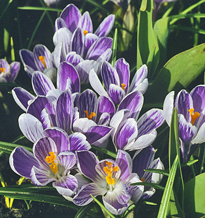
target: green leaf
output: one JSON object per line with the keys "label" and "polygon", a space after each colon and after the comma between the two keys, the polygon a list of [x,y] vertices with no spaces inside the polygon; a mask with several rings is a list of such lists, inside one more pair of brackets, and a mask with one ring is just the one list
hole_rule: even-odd
{"label": "green leaf", "polygon": [[42,11],[40,10],[44,11],[48,11],[61,12],[62,10],[61,9],[57,9],[48,7],[35,7],[29,6],[26,6],[22,7],[18,7],[18,9],[23,10],[35,10]]}
{"label": "green leaf", "polygon": [[21,186],[19,186],[16,188],[8,187],[0,188],[0,195],[2,195],[6,196],[10,198],[26,200],[39,201],[41,202],[55,204],[72,208],[77,210],[80,208],[64,198],[52,187],[48,187],[44,188],[40,187],[32,188],[21,188]]}
{"label": "green leaf", "polygon": [[[7,153],[11,153],[14,149],[15,148],[19,146],[21,146],[21,145],[16,144],[12,143],[4,142],[0,141],[0,151],[6,152]],[[23,147],[32,152],[32,148],[26,147],[27,146],[22,146]]]}
{"label": "green leaf", "polygon": [[169,176],[169,173],[167,171],[158,169],[150,169],[152,168],[148,169],[150,168],[146,169],[143,171],[154,173],[162,174],[166,176]]}
{"label": "green leaf", "polygon": [[166,96],[169,92],[173,90],[178,91],[185,88],[201,74],[205,71],[205,44],[202,44],[176,55],[167,62],[161,70],[153,82],[149,87],[145,95],[145,101],[149,103],[156,103],[163,102]]}
{"label": "green leaf", "polygon": [[142,185],[155,188],[157,189],[164,190],[164,187],[159,185],[155,183],[143,182],[138,182],[136,183],[132,183],[129,185]]}
{"label": "green leaf", "polygon": [[77,213],[76,212],[75,218],[84,218],[87,213],[93,206],[92,204],[89,204],[85,206],[80,208]]}
{"label": "green leaf", "polygon": [[197,160],[190,160],[186,163],[184,163],[181,165],[182,167],[189,166],[193,165],[194,163],[198,162],[198,158]]}
{"label": "green leaf", "polygon": [[94,196],[90,194],[90,195],[93,199],[101,208],[103,210],[111,217],[114,218],[116,217],[111,213],[109,213],[111,212],[107,210],[101,202],[97,200]]}
{"label": "green leaf", "polygon": [[147,0],[142,0],[141,6],[140,9],[141,11],[145,11],[147,7]]}
{"label": "green leaf", "polygon": [[115,28],[114,36],[113,36],[112,51],[112,56],[111,63],[113,67],[115,63],[116,62],[117,52],[117,40],[118,36],[117,38],[118,34],[118,30],[119,29]]}
{"label": "green leaf", "polygon": [[92,148],[106,154],[114,158],[116,158],[117,157],[116,153],[114,153],[106,149],[91,145]]}
{"label": "green leaf", "polygon": [[205,188],[205,173],[203,173],[190,180],[186,183],[185,184],[185,209],[187,217],[192,217],[196,218],[201,217],[205,214],[205,202],[204,198]]}
{"label": "green leaf", "polygon": [[167,180],[167,181],[164,192],[162,198],[158,214],[157,218],[163,218],[167,217],[169,206],[170,199],[172,191],[173,185],[175,178],[176,173],[178,165],[178,160],[179,162],[177,155],[176,157],[171,168],[169,176]]}

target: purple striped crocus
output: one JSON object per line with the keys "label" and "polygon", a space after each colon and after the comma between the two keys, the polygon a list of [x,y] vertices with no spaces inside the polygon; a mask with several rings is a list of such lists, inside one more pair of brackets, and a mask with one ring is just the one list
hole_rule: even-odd
{"label": "purple striped crocus", "polygon": [[[103,160],[99,161],[94,153],[87,151],[83,151],[77,152],[77,165],[81,173],[92,182],[85,181],[85,178],[79,175],[77,178],[80,185],[79,189],[73,200],[76,205],[83,206],[89,204],[93,200],[91,194],[95,197],[101,195],[105,207],[112,213],[116,215],[119,215],[125,212],[129,205],[129,201],[132,200],[136,203],[141,197],[143,193],[143,186],[132,186],[129,184],[136,182],[140,182],[138,175],[136,173],[132,173],[132,162],[131,158],[127,152],[119,150],[117,154],[116,160],[108,159]],[[134,196],[134,198],[131,197]]]}
{"label": "purple striped crocus", "polygon": [[174,106],[176,107],[178,112],[179,128],[179,138],[182,155],[183,162],[187,162],[199,144],[205,142],[205,135],[204,137],[205,127],[205,85],[199,85],[192,89],[190,93],[183,89],[177,95],[174,104],[174,92],[170,92],[166,97],[164,103],[164,115],[167,122],[170,127],[171,119],[172,115]]}

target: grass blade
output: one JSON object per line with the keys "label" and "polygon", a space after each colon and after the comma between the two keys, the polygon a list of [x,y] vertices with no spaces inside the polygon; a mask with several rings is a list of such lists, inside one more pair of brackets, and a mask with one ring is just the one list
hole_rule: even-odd
{"label": "grass blade", "polygon": [[117,38],[118,34],[118,30],[119,29],[115,28],[114,36],[113,37],[112,52],[112,56],[111,63],[113,67],[115,63],[116,62],[117,52],[117,42],[118,36]]}

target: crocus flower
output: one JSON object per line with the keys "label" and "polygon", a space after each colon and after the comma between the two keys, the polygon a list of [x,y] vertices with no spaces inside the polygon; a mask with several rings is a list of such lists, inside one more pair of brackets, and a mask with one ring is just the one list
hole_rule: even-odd
{"label": "crocus flower", "polygon": [[35,46],[33,52],[29,51],[30,50],[24,49],[20,50],[19,54],[22,62],[24,66],[24,69],[30,78],[31,78],[34,71],[39,71],[45,74],[54,81],[56,80],[56,69],[52,61],[52,57],[51,53],[46,46],[40,44]]}
{"label": "crocus flower", "polygon": [[77,180],[72,174],[71,176],[70,170],[75,166],[76,162],[76,157],[75,153],[70,151],[70,147],[75,148],[74,150],[78,150],[79,147],[87,147],[88,143],[83,135],[79,133],[75,133],[67,137],[61,133],[61,135],[56,133],[52,128],[51,130],[47,130],[49,134],[54,132],[54,136],[50,137],[45,137],[40,139],[34,144],[33,149],[33,153],[30,152],[23,147],[20,146],[14,149],[10,156],[9,161],[10,165],[14,172],[22,176],[30,179],[35,185],[40,186],[44,186],[51,182],[54,188],[55,187],[60,194],[67,197],[72,196],[75,192],[77,188]]}
{"label": "crocus flower", "polygon": [[18,62],[13,62],[9,65],[7,61],[4,59],[0,59],[0,83],[12,83],[16,78],[19,72],[20,68],[20,63]]}
{"label": "crocus flower", "polygon": [[126,109],[122,110],[120,110],[114,114],[114,115],[110,122],[110,126],[113,127],[112,136],[113,143],[116,149],[127,150],[131,151],[136,150],[140,150],[152,144],[155,139],[157,135],[156,128],[160,127],[164,121],[163,112],[161,109],[152,109],[143,114],[138,120],[129,117],[130,113],[130,111]]}
{"label": "crocus flower", "polygon": [[[199,85],[191,90],[190,94],[184,89],[179,92],[176,97],[175,102],[175,106],[178,112],[179,128],[179,132],[180,144],[182,155],[183,162],[187,162],[193,153],[196,148],[198,144],[205,142],[204,131],[205,133],[205,110],[204,112],[205,104],[205,85]],[[170,92],[166,97],[164,103],[164,115],[167,122],[170,127],[171,118],[174,106],[174,92]]]}
{"label": "crocus flower", "polygon": [[135,202],[139,200],[143,192],[143,186],[130,186],[130,183],[138,182],[140,181],[137,174],[132,172],[132,163],[131,158],[127,152],[123,151],[118,151],[117,155],[116,160],[107,159],[99,161],[93,152],[85,151],[77,152],[77,159],[78,167],[81,173],[93,182],[87,183],[84,182],[84,178],[78,176],[78,182],[82,185],[73,200],[76,205],[83,206],[89,204],[93,200],[90,194],[91,194],[95,197],[102,194],[102,199],[105,206],[110,212],[116,215],[119,215],[125,212],[128,207],[133,194]]}
{"label": "crocus flower", "polygon": [[148,87],[147,70],[147,69],[146,65],[144,65],[139,69],[137,71],[131,83],[131,85],[129,85],[130,74],[129,65],[125,60],[126,59],[122,58],[116,61],[114,67],[109,63],[105,61],[102,65],[101,72],[102,81],[105,87],[105,90],[102,85],[102,84],[94,70],[91,71],[89,75],[89,80],[92,87],[96,92],[100,95],[106,96],[111,98],[115,105],[118,105],[121,101],[127,94],[132,92],[135,91],[139,91],[144,94]]}
{"label": "crocus flower", "polygon": [[[164,170],[164,166],[160,159],[161,158],[154,159],[155,151],[153,147],[151,146],[149,146],[145,148],[136,152],[134,155],[133,160],[133,172],[138,174],[138,175],[141,180],[141,181],[146,182],[158,184],[160,183],[163,177],[163,175],[162,174],[147,172],[143,171],[146,169],[157,169]],[[155,192],[155,189],[152,187],[145,186],[144,192],[142,196],[142,199],[146,199],[151,197]]]}
{"label": "crocus flower", "polygon": [[86,12],[82,15],[77,7],[70,3],[63,11],[60,17],[56,21],[55,25],[56,31],[53,38],[54,43],[56,47],[54,51],[54,60],[65,60],[74,65],[78,71],[80,77],[81,83],[87,83],[90,70],[94,68],[98,73],[100,65],[104,60],[109,61],[111,54],[112,39],[107,37],[114,23],[114,15],[109,15],[100,25],[93,35],[93,30],[92,21],[88,12]]}

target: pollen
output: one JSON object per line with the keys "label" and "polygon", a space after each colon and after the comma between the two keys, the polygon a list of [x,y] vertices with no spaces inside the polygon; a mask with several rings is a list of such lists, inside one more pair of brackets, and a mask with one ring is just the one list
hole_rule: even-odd
{"label": "pollen", "polygon": [[141,178],[140,180],[143,182],[145,182],[145,179]]}
{"label": "pollen", "polygon": [[85,111],[84,111],[86,115],[87,118],[90,119],[91,119],[95,116],[96,116],[95,112],[91,112],[89,115],[87,110]]}
{"label": "pollen", "polygon": [[45,57],[43,56],[39,56],[39,59],[46,69],[47,69],[46,62],[45,61]]}
{"label": "pollen", "polygon": [[112,174],[114,171],[118,171],[119,169],[119,167],[117,166],[112,167],[113,163],[112,162],[108,162],[108,161],[105,163],[109,166],[104,167],[103,169],[106,174],[107,174],[106,179],[106,181],[108,185],[115,185],[115,180],[116,179],[112,178]]}
{"label": "pollen", "polygon": [[5,68],[3,66],[1,69],[0,67],[0,70],[3,74],[5,72]]}
{"label": "pollen", "polygon": [[188,110],[190,114],[191,118],[191,123],[193,126],[196,120],[200,115],[200,113],[198,112],[194,112],[194,108],[192,108]]}
{"label": "pollen", "polygon": [[84,36],[89,32],[86,30],[83,31]]}
{"label": "pollen", "polygon": [[121,86],[124,91],[126,86],[124,83],[123,84],[122,82]]}
{"label": "pollen", "polygon": [[54,162],[56,158],[56,154],[55,156],[54,152],[49,152],[49,155],[51,156],[47,156],[45,159],[47,163],[48,163],[50,168],[53,172],[53,173],[57,173],[58,171],[57,163]]}

